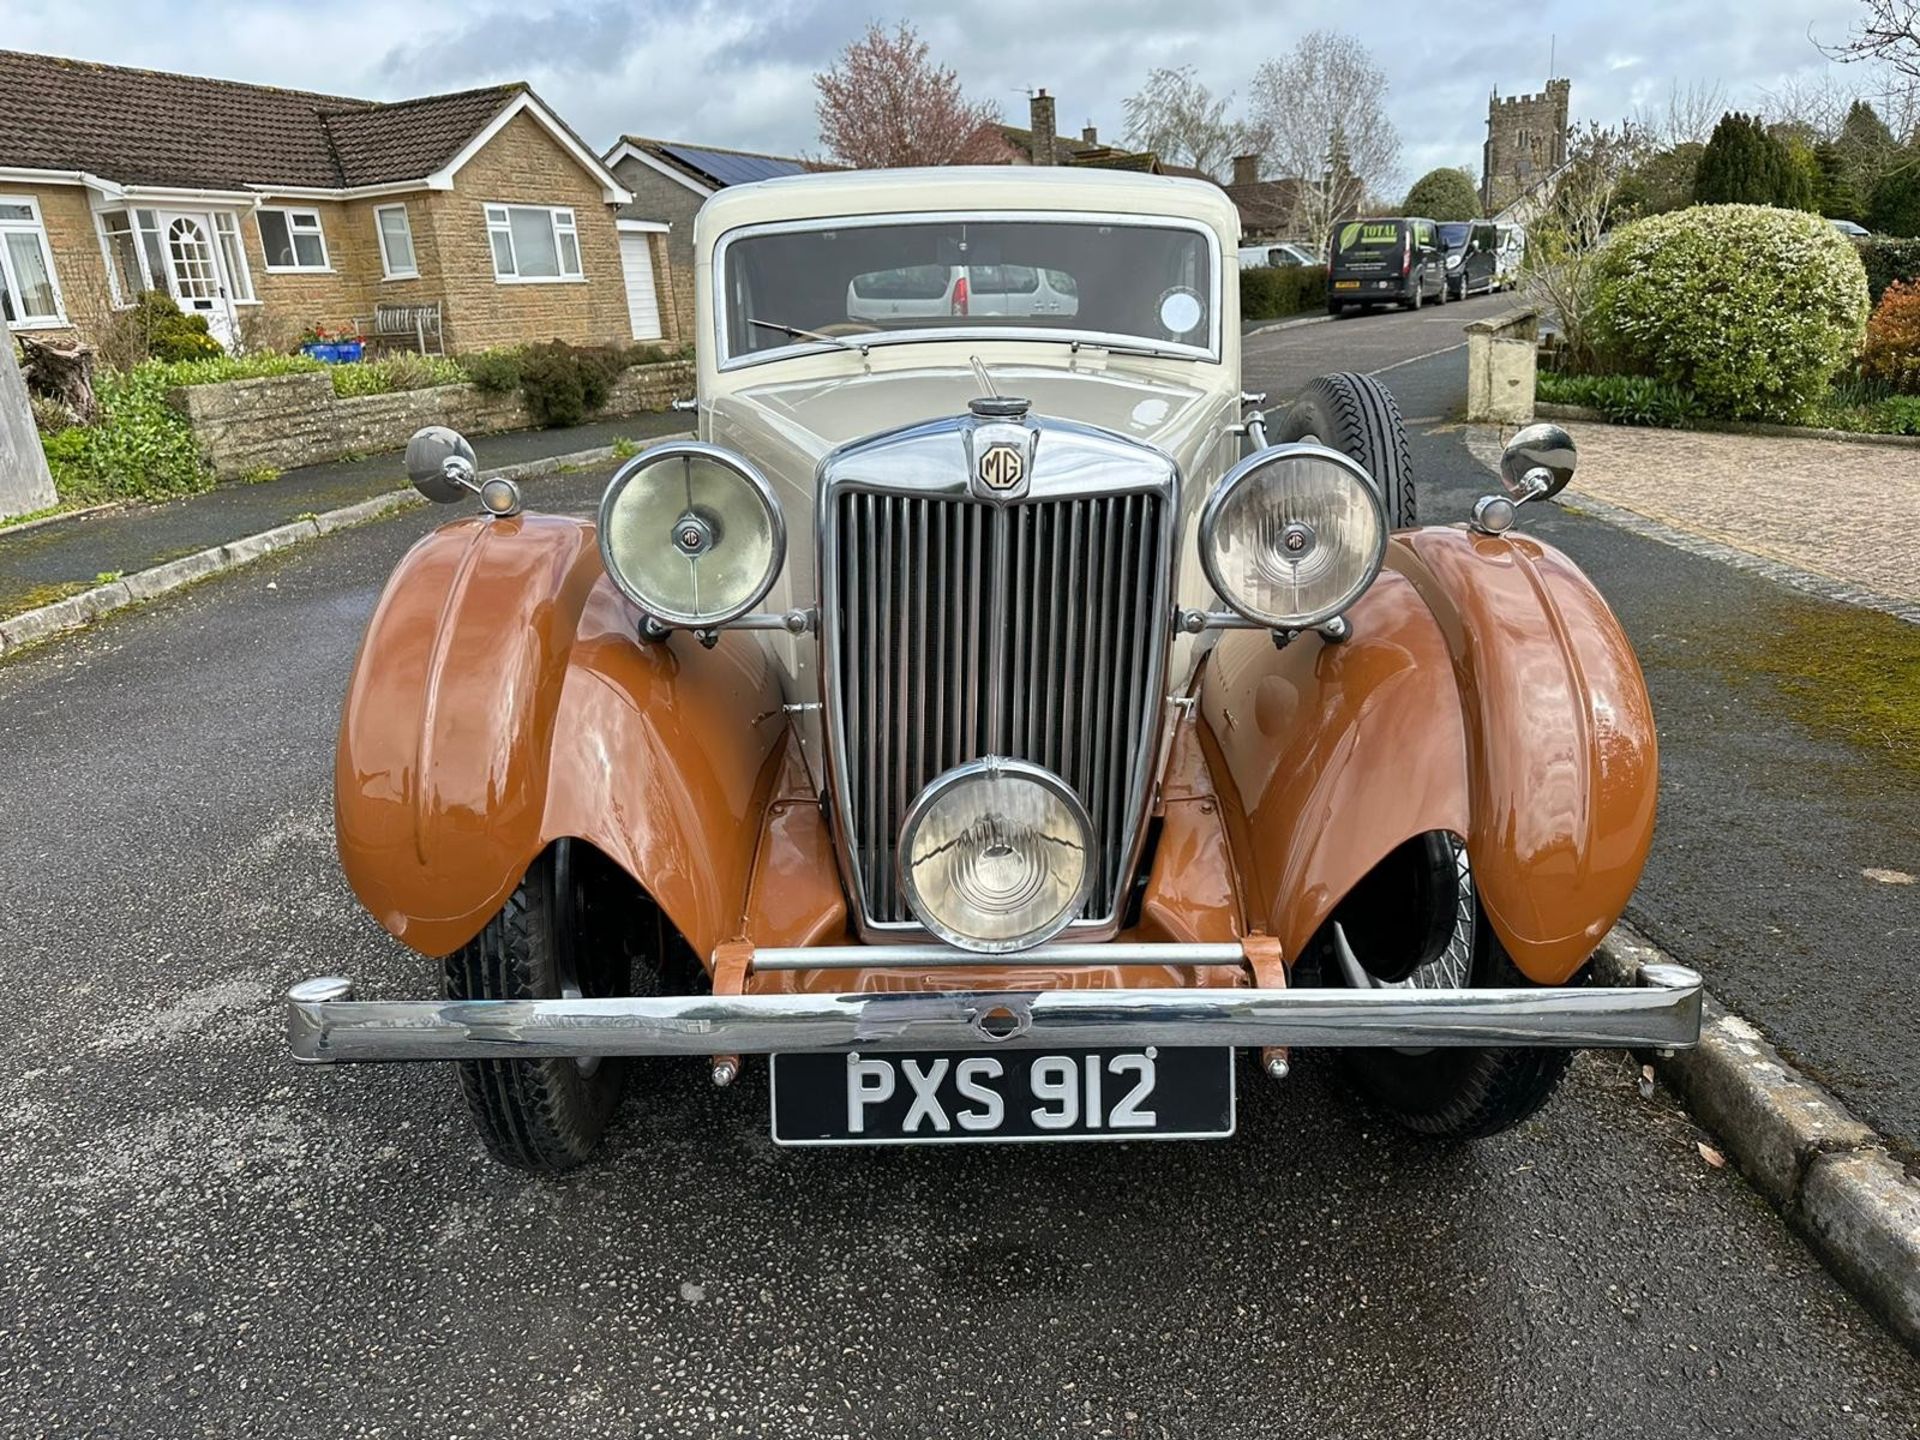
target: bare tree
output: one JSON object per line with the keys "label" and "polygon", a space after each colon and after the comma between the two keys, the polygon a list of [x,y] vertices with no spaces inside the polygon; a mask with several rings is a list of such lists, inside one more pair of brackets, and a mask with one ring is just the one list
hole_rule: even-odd
{"label": "bare tree", "polygon": [[1692,81],[1683,86],[1676,80],[1671,83],[1665,106],[1643,105],[1637,109],[1633,122],[1637,129],[1669,148],[1683,144],[1705,144],[1722,115],[1728,108],[1725,85],[1718,81]]}
{"label": "bare tree", "polygon": [[1901,75],[1920,80],[1920,0],[1862,0],[1868,15],[1851,29],[1846,40],[1839,45],[1822,47],[1830,57],[1846,62],[1872,62],[1888,66]]}
{"label": "bare tree", "polygon": [[1762,89],[1761,94],[1765,103],[1762,115],[1772,131],[1795,135],[1810,142],[1832,138],[1838,134],[1853,103],[1859,96],[1856,90],[1840,84],[1832,74],[1822,74],[1817,80],[1791,77],[1772,89]]}
{"label": "bare tree", "polygon": [[1160,159],[1191,167],[1220,180],[1233,156],[1246,152],[1248,139],[1245,127],[1227,118],[1232,94],[1216,96],[1196,75],[1192,66],[1173,68],[1163,67],[1152,70],[1142,88],[1124,102],[1127,142],[1137,148],[1154,152]]}
{"label": "bare tree", "polygon": [[876,23],[842,51],[833,68],[814,75],[821,141],[836,160],[855,169],[998,162],[1009,159],[1012,151],[1000,131],[997,106],[966,100],[954,70],[931,63],[927,46],[910,24],[902,21],[891,35]]}
{"label": "bare tree", "polygon": [[1585,365],[1593,358],[1587,307],[1602,241],[1614,222],[1622,179],[1656,149],[1652,140],[1632,121],[1611,128],[1592,123],[1571,138],[1568,162],[1558,176],[1543,213],[1529,224],[1526,281],[1528,295],[1552,317],[1557,317],[1567,352],[1576,365]]}
{"label": "bare tree", "polygon": [[1363,193],[1386,193],[1395,188],[1400,142],[1386,109],[1387,80],[1364,45],[1347,35],[1315,30],[1302,37],[1290,53],[1264,62],[1255,73],[1250,92],[1248,125],[1269,175],[1297,180],[1296,230],[1316,244],[1324,243],[1334,220],[1355,206]]}

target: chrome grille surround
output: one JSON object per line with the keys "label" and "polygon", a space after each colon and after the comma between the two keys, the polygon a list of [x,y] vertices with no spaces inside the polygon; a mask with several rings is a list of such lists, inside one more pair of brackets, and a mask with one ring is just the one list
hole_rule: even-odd
{"label": "chrome grille surround", "polygon": [[[820,639],[832,821],[841,868],[862,937],[870,941],[928,938],[900,896],[895,848],[905,808],[934,776],[969,760],[996,753],[1046,766],[1074,788],[1092,816],[1101,862],[1085,913],[1063,932],[1070,939],[1112,935],[1142,847],[1167,705],[1163,694],[1172,623],[1181,474],[1164,452],[1114,434],[1065,421],[968,417],[911,427],[846,445],[821,462],[818,490]],[[987,446],[1022,445],[1029,460],[1019,492],[1002,497],[973,482],[976,458]]]}

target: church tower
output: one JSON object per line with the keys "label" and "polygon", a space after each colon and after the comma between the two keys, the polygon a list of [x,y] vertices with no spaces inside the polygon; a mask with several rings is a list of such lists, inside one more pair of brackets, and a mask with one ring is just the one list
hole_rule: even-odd
{"label": "church tower", "polygon": [[1567,159],[1569,135],[1570,79],[1549,78],[1544,93],[1502,98],[1496,89],[1491,95],[1483,157],[1481,197],[1483,212],[1491,216],[1531,186],[1560,167]]}

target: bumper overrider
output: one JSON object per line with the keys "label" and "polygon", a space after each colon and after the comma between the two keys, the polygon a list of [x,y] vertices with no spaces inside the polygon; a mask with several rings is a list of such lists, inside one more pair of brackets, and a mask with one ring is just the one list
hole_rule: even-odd
{"label": "bumper overrider", "polygon": [[[1470,989],[1290,989],[1237,987],[785,993],[578,999],[370,1001],[354,999],[351,981],[333,976],[304,981],[288,995],[289,1040],[294,1058],[307,1063],[662,1055],[708,1056],[792,1052],[955,1050],[992,1046],[1065,1049],[1112,1046],[1688,1048],[1698,1043],[1703,982],[1692,969],[1659,963],[1643,967],[1638,987]],[[1240,945],[1062,943],[1021,955],[1021,965],[1153,965],[1210,967],[1243,963]],[[977,965],[981,957],[945,946],[854,947],[757,950],[751,967],[762,971]]]}

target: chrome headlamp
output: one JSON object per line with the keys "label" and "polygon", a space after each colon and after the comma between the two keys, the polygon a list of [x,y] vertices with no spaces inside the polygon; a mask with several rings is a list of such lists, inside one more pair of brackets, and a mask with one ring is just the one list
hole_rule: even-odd
{"label": "chrome headlamp", "polygon": [[688,441],[655,446],[627,463],[610,482],[599,510],[599,543],[606,570],[617,586],[656,622],[668,627],[701,628],[726,624],[758,605],[779,575],[787,551],[784,518],[776,496],[764,476],[746,460],[720,447]]}
{"label": "chrome headlamp", "polygon": [[1255,453],[1231,469],[1207,503],[1200,521],[1199,550],[1204,573],[1220,597],[1243,618],[1271,630],[1308,629],[1341,614],[1370,586],[1383,563],[1388,531],[1384,506],[1375,483],[1359,465],[1341,453],[1315,445],[1281,445]]}
{"label": "chrome headlamp", "polygon": [[913,913],[929,931],[961,949],[992,954],[1023,950],[1040,944],[1065,928],[1082,910],[1094,878],[1091,821],[1079,797],[1062,778],[1039,766],[1019,760],[990,757],[963,764],[936,777],[907,809],[897,846],[903,893]]}

